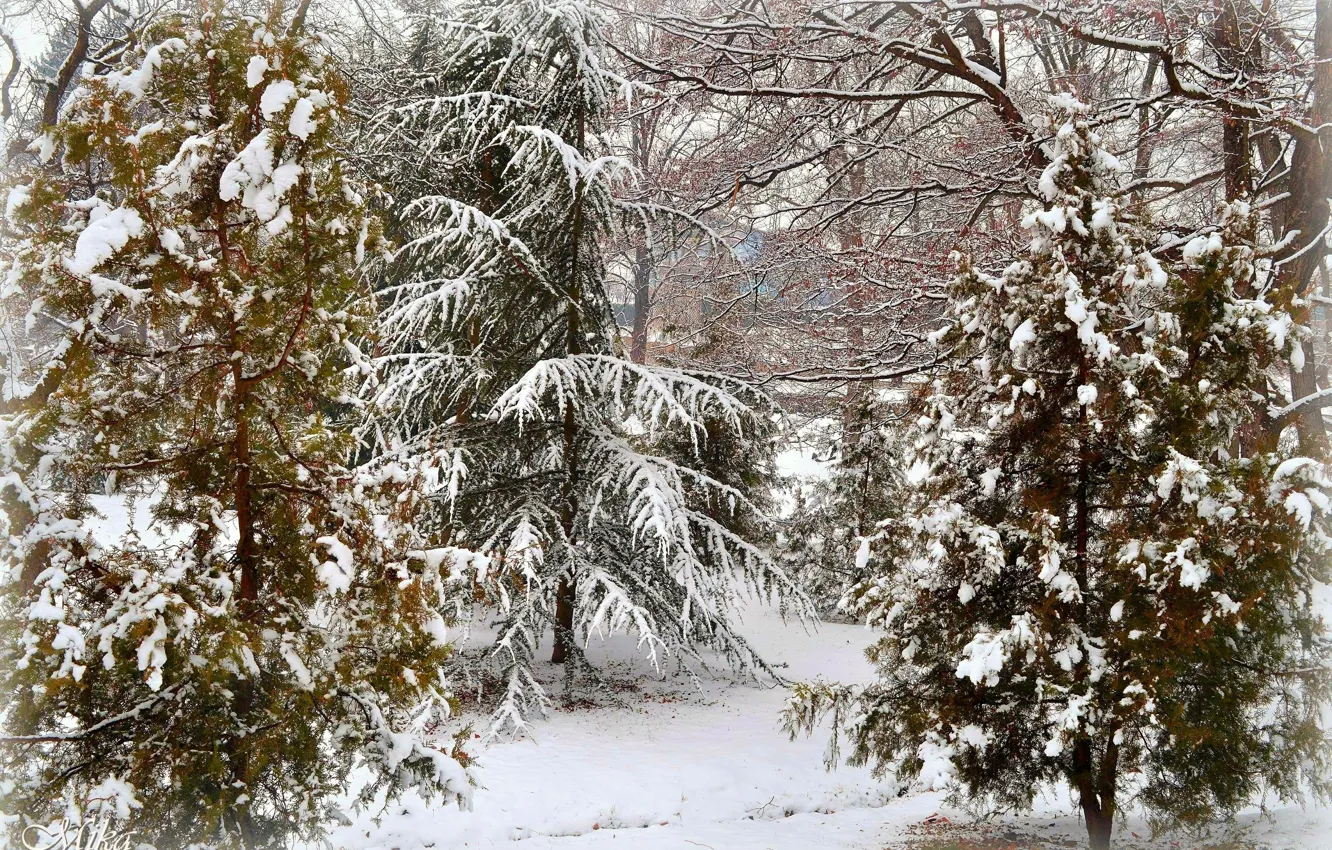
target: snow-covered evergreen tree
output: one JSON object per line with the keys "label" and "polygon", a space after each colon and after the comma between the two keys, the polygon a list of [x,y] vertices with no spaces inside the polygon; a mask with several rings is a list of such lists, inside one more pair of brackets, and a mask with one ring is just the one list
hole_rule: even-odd
{"label": "snow-covered evergreen tree", "polygon": [[[555,634],[553,660],[581,659],[577,638],[628,629],[653,660],[708,645],[742,666],[759,669],[764,664],[731,625],[729,613],[737,584],[786,593],[790,584],[763,552],[737,533],[737,521],[754,507],[746,490],[706,471],[708,445],[767,431],[768,404],[744,384],[721,376],[639,365],[617,355],[599,241],[613,222],[613,181],[627,176],[627,164],[607,155],[598,133],[619,81],[602,66],[602,20],[582,0],[463,2],[443,17],[417,16],[402,52],[407,66],[375,78],[380,106],[361,147],[368,168],[398,197],[387,230],[398,247],[383,272],[376,405],[392,413],[374,423],[383,456],[432,463],[439,479],[430,529],[461,590],[458,612],[466,616],[476,602],[499,631],[481,666],[466,667],[480,681],[493,679],[501,706],[492,729],[514,724],[548,699],[531,672],[543,635]],[[682,434],[690,449],[682,459],[677,449]]]}
{"label": "snow-covered evergreen tree", "polygon": [[[900,517],[903,486],[897,419],[883,402],[864,394],[848,413],[833,450],[828,478],[799,484],[793,494],[796,504],[781,536],[780,553],[782,564],[826,617],[840,613],[846,592],[870,576],[866,539],[876,533],[884,519]],[[892,541],[879,539],[877,557],[890,557],[885,549]]]}
{"label": "snow-covered evergreen tree", "polygon": [[87,78],[38,147],[48,163],[8,190],[3,297],[13,312],[25,313],[35,347],[16,369],[0,427],[0,476],[6,508],[0,594],[0,811],[32,819],[108,807],[158,846],[273,846],[320,835],[356,764],[369,769],[364,800],[410,787],[461,799],[470,793],[465,756],[448,737],[442,750],[426,741],[452,709],[441,671],[450,653],[438,608],[444,585],[435,563],[421,552],[411,524],[422,497],[416,470],[389,462],[351,469],[354,441],[347,421],[365,359],[356,346],[374,324],[368,288],[357,266],[377,249],[379,228],[333,146],[347,89],[320,46],[281,20],[281,3],[267,22],[214,12],[157,24],[109,74]]}
{"label": "snow-covered evergreen tree", "polygon": [[879,532],[906,539],[910,552],[891,563],[873,562],[876,574],[853,593],[855,609],[886,634],[870,651],[881,678],[867,687],[802,686],[787,715],[792,728],[808,727],[825,710],[841,714],[854,745],[853,757],[997,808],[1026,808],[1040,788],[1066,782],[1080,802],[1093,848],[1108,847],[1120,803],[1132,798],[1162,823],[1197,824],[1231,812],[1265,792],[1287,797],[1328,792],[1329,751],[1320,706],[1329,694],[1329,646],[1312,594],[1327,577],[1329,485],[1322,458],[1295,457],[1290,438],[1259,427],[1287,358],[1300,358],[1287,292],[1273,292],[1255,243],[1255,218],[1242,202],[1227,208],[1216,231],[1162,257],[1151,226],[1122,210],[1115,193],[1118,168],[1072,102],[1050,145],[1050,163],[1039,184],[1045,207],[1029,215],[1030,254],[993,278],[964,263],[951,289],[950,322],[939,337],[960,359],[920,397],[910,473],[919,486],[907,520]]}

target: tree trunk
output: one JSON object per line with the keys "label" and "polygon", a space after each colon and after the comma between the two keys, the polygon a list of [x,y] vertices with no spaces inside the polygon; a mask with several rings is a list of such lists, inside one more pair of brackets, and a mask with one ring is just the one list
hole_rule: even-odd
{"label": "tree trunk", "polygon": [[[1249,123],[1247,119],[1237,114],[1233,108],[1225,106],[1222,111],[1222,159],[1226,200],[1231,201],[1248,197],[1251,191],[1251,168]],[[1212,36],[1213,44],[1224,65],[1235,71],[1252,75],[1255,57],[1242,36],[1239,16],[1234,3],[1219,3]]]}
{"label": "tree trunk", "polygon": [[[1108,850],[1113,826],[1115,784],[1117,765],[1117,748],[1109,743],[1099,771],[1095,770],[1092,739],[1080,736],[1074,743],[1072,780],[1078,791],[1091,850]],[[1074,514],[1075,577],[1080,591],[1077,620],[1083,632],[1091,633],[1091,611],[1088,599],[1091,590],[1089,556],[1090,532],[1090,512],[1093,494],[1091,477],[1094,458],[1089,441],[1088,406],[1080,404],[1078,418],[1078,459]],[[1090,366],[1084,353],[1079,364],[1080,385],[1088,382]],[[1085,668],[1079,668],[1079,681],[1085,676]]]}
{"label": "tree trunk", "polygon": [[1111,844],[1115,811],[1115,792],[1118,751],[1114,744],[1109,744],[1099,770],[1095,771],[1092,741],[1088,738],[1079,738],[1074,742],[1073,759],[1073,783],[1077,790],[1091,850],[1108,850]]}
{"label": "tree trunk", "polygon": [[[259,581],[254,537],[255,533],[250,469],[251,453],[248,413],[248,387],[242,376],[242,361],[236,359],[233,366],[236,397],[236,431],[233,446],[235,469],[233,497],[237,516],[238,530],[236,561],[241,574],[240,579],[238,614],[245,621],[258,615]],[[226,748],[233,781],[240,794],[252,797],[250,761],[247,743],[248,720],[254,709],[255,687],[251,672],[245,671],[235,684],[233,705],[234,727]],[[232,814],[242,847],[254,847],[254,834],[249,802],[233,806]]]}
{"label": "tree trunk", "polygon": [[1084,818],[1091,850],[1110,850],[1113,830],[1113,818],[1107,816],[1095,806],[1089,808],[1085,800],[1083,806]]}
{"label": "tree trunk", "polygon": [[634,280],[634,308],[630,357],[633,362],[642,364],[646,362],[647,338],[650,304],[651,253],[646,246],[640,246],[635,253]]}
{"label": "tree trunk", "polygon": [[[858,216],[848,215],[837,230],[840,248],[847,265],[845,279],[850,284],[845,303],[843,323],[846,327],[844,361],[849,368],[857,371],[866,365],[865,346],[865,319],[863,313],[866,303],[860,264],[865,261],[862,255],[865,239],[864,229]],[[858,447],[865,420],[862,409],[869,400],[873,388],[869,383],[855,376],[848,381],[843,411],[843,452],[848,454]],[[865,175],[863,164],[848,165],[846,180],[849,198],[858,198],[864,193]]]}
{"label": "tree trunk", "polygon": [[[250,620],[258,615],[259,584],[251,480],[251,442],[248,417],[249,387],[243,377],[242,359],[234,361],[236,431],[233,447],[235,468],[234,497],[238,528],[236,560],[241,574],[238,613],[243,620]],[[250,761],[247,743],[249,720],[254,708],[255,684],[249,671],[236,683],[233,707],[237,728],[227,746],[233,780],[241,794],[252,797]],[[254,846],[254,834],[249,802],[234,806],[233,812],[242,847]],[[239,350],[233,338],[233,349]]]}
{"label": "tree trunk", "polygon": [[[1133,176],[1134,181],[1145,179],[1148,175],[1154,143],[1154,137],[1151,133],[1151,110],[1148,104],[1144,103],[1138,109],[1138,133]],[[1155,84],[1160,62],[1159,57],[1153,54],[1148,59],[1139,95],[1140,99],[1144,101],[1149,97]],[[1141,201],[1144,193],[1140,190],[1135,193],[1135,200]]]}
{"label": "tree trunk", "polygon": [[[240,577],[237,612],[242,621],[253,620],[259,612],[258,554],[255,547],[255,520],[252,501],[251,466],[251,441],[249,415],[251,381],[245,379],[243,357],[232,357],[232,375],[234,394],[235,433],[232,445],[232,461],[235,466],[232,496],[237,517],[238,535],[235,558]],[[256,844],[251,808],[253,793],[250,787],[253,778],[249,750],[250,717],[254,710],[256,684],[250,671],[242,671],[235,684],[232,706],[232,728],[225,744],[233,781],[233,792],[250,798],[250,802],[234,804],[230,811],[242,847],[249,848]],[[216,207],[213,217],[218,233],[223,276],[230,274],[230,253],[225,210]],[[245,348],[234,323],[231,328],[229,344],[232,355],[239,355]]]}
{"label": "tree trunk", "polygon": [[[574,638],[573,625],[575,585],[573,577],[574,526],[577,514],[577,489],[578,483],[577,434],[573,403],[567,403],[565,408],[564,433],[565,476],[561,519],[568,555],[568,562],[564,573],[560,577],[556,595],[554,640],[551,659],[552,663],[561,664],[565,662]],[[571,307],[571,327],[576,327],[576,320]]]}
{"label": "tree trunk", "polygon": [[[869,400],[870,387],[867,381],[852,378],[848,384],[843,415],[843,451],[849,453],[859,446],[867,418],[863,415],[863,409]],[[861,286],[856,282],[847,300],[848,316],[847,338],[847,364],[854,369],[864,365],[865,332],[861,312],[865,300]]]}
{"label": "tree trunk", "polygon": [[[1285,232],[1300,231],[1287,252],[1279,283],[1283,289],[1304,297],[1326,252],[1322,246],[1312,244],[1324,238],[1329,219],[1329,208],[1326,188],[1329,175],[1327,148],[1332,146],[1332,82],[1332,0],[1317,0],[1316,9],[1313,106],[1307,123],[1320,129],[1317,138],[1298,138],[1292,157],[1290,195],[1286,202]],[[1305,453],[1326,451],[1328,439],[1320,407],[1312,405],[1298,415],[1296,421],[1301,449]],[[1304,346],[1305,364],[1300,372],[1291,371],[1293,398],[1298,399],[1318,391],[1316,353],[1307,340]],[[1306,307],[1295,319],[1304,325],[1308,311]]]}
{"label": "tree trunk", "polygon": [[[1090,589],[1088,555],[1090,539],[1089,521],[1091,489],[1091,448],[1088,444],[1090,430],[1087,405],[1079,403],[1078,416],[1078,459],[1074,514],[1075,577],[1079,591],[1078,623],[1084,632],[1090,633],[1088,596]],[[1079,370],[1079,386],[1088,384],[1090,369],[1085,353],[1081,356]]]}
{"label": "tree trunk", "polygon": [[[46,89],[43,100],[42,126],[43,132],[57,123],[61,104],[71,84],[88,56],[91,39],[91,31],[94,20],[104,7],[108,4],[109,0],[95,0],[85,7],[75,3],[78,16],[76,41],[54,78],[48,78],[45,82]],[[12,59],[17,65],[19,58],[16,54]]]}
{"label": "tree trunk", "polygon": [[[646,364],[647,338],[651,304],[650,293],[652,262],[651,228],[644,222],[643,245],[636,248],[634,267],[634,306],[630,357],[634,363]],[[652,126],[642,112],[633,116],[631,132],[632,156],[634,166],[642,174],[649,174]]]}
{"label": "tree trunk", "polygon": [[556,627],[554,644],[551,659],[552,663],[562,664],[567,660],[569,646],[573,639],[574,586],[567,575],[561,577],[557,591],[556,604]]}
{"label": "tree trunk", "polygon": [[236,410],[237,422],[233,452],[235,465],[234,496],[238,528],[236,560],[241,573],[240,591],[241,611],[243,617],[250,618],[254,613],[253,608],[258,598],[258,581],[256,555],[254,548],[254,522],[251,487],[249,423],[247,409],[247,392],[240,375],[240,361],[236,361],[235,371],[237,386]]}
{"label": "tree trunk", "polygon": [[[1300,451],[1307,455],[1318,455],[1327,449],[1328,441],[1321,406],[1311,404],[1308,409],[1298,414],[1296,421]],[[1316,351],[1312,339],[1305,339],[1299,342],[1303,351],[1305,362],[1302,369],[1298,371],[1292,366],[1290,371],[1292,401],[1312,395],[1320,390],[1317,379]],[[1307,308],[1296,319],[1301,324],[1307,324],[1308,312]]]}
{"label": "tree trunk", "polygon": [[[578,511],[579,462],[577,448],[577,423],[574,403],[566,402],[564,411],[563,440],[565,471],[562,491],[561,522],[565,537],[567,560],[556,594],[554,644],[551,657],[552,663],[565,663],[574,638],[573,625],[575,582],[573,557],[574,547],[574,532]],[[583,225],[583,184],[581,176],[574,191],[571,233],[571,260],[568,298],[566,306],[566,353],[571,356],[581,351],[580,303],[581,295],[579,258]],[[584,115],[580,104],[577,119],[577,145],[579,152],[584,149]]]}

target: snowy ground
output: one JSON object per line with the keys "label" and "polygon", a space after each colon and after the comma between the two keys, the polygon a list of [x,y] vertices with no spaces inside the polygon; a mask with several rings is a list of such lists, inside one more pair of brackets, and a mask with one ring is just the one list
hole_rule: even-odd
{"label": "snowy ground", "polygon": [[[821,764],[825,737],[788,741],[777,723],[786,692],[721,672],[696,682],[683,675],[656,678],[634,652],[631,639],[621,637],[588,647],[589,657],[614,681],[622,683],[612,703],[557,708],[548,719],[534,724],[535,739],[499,743],[478,751],[480,787],[471,812],[406,798],[374,822],[374,812],[363,813],[331,837],[338,850],[406,850],[507,847],[517,850],[578,850],[585,847],[620,847],[647,850],[894,850],[958,827],[1022,847],[1084,846],[1082,830],[1066,799],[1050,801],[1032,815],[979,826],[931,793],[897,796],[894,784],[844,766],[827,773]],[[745,615],[743,632],[791,680],[865,681],[871,672],[862,650],[873,636],[860,626],[825,623],[814,630],[782,621],[773,610],[755,605]],[[1247,844],[1277,850],[1332,850],[1332,811],[1286,807],[1261,820],[1255,813],[1240,819]],[[92,499],[105,515],[98,536],[114,540],[132,529],[151,544],[150,498],[137,500],[132,523],[122,497]],[[1186,848],[1197,844],[1174,837],[1151,839],[1141,821],[1133,821],[1116,836],[1118,848]],[[807,479],[823,474],[823,465],[798,449],[778,460],[783,474]],[[560,694],[559,671],[548,667],[545,671],[552,694]],[[1331,587],[1324,604],[1332,611]]]}
{"label": "snowy ground", "polygon": [[[896,795],[893,783],[873,779],[866,770],[842,768],[828,774],[822,767],[823,738],[788,741],[777,725],[784,692],[719,675],[697,686],[680,676],[620,692],[621,705],[561,709],[535,725],[536,739],[496,744],[480,752],[481,787],[470,812],[408,800],[385,813],[377,826],[368,813],[333,835],[333,845],[344,850],[417,850],[421,848],[512,847],[516,850],[575,850],[585,847],[619,847],[649,850],[830,850],[902,847],[937,828],[923,823],[937,813],[958,825],[969,820],[944,806],[937,794]],[[811,634],[797,624],[785,624],[770,610],[755,608],[747,613],[745,631],[792,680],[818,676],[850,682],[870,673],[861,653],[870,636],[859,626],[824,624]],[[1332,849],[1332,812],[1280,809],[1270,822],[1244,818],[1250,840],[1272,848]],[[1035,815],[986,827],[997,838],[1054,840],[1053,847],[1081,834],[1065,803],[1051,802]],[[591,646],[589,654],[615,676],[629,679],[633,649],[624,642]],[[1141,823],[1129,824],[1143,839],[1124,833],[1122,846],[1179,847],[1169,839],[1148,842]]]}

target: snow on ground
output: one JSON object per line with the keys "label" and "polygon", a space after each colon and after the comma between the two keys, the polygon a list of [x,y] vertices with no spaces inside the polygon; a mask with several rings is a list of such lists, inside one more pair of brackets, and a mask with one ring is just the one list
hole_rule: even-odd
{"label": "snow on ground", "polygon": [[[827,812],[870,811],[896,798],[894,783],[874,780],[866,770],[822,770],[823,739],[789,742],[777,724],[786,691],[720,672],[714,677],[652,679],[650,671],[632,661],[632,645],[624,638],[591,645],[588,655],[614,679],[649,677],[642,689],[620,692],[621,706],[560,709],[534,727],[535,739],[494,745],[479,754],[479,775],[485,787],[477,790],[471,813],[451,807],[427,808],[415,800],[396,808],[378,828],[364,821],[335,833],[334,845],[347,848],[490,847],[525,838],[524,847],[541,848],[556,837],[581,835],[596,841],[602,831],[634,835],[634,846],[683,846],[684,838],[745,848],[744,835],[767,847],[778,834],[820,836],[815,846],[858,847],[873,819],[843,819],[835,831],[845,837],[841,844],[828,840]],[[747,614],[749,637],[776,647],[783,636],[788,651],[769,651],[770,662],[790,664],[781,673],[793,678],[813,677],[858,678],[870,671],[857,649],[866,639],[859,627],[823,626],[814,634],[763,610]],[[547,669],[553,693],[562,688],[557,671]]]}
{"label": "snow on ground", "polygon": [[[587,655],[618,686],[616,702],[560,708],[533,725],[535,738],[495,744],[478,752],[480,781],[471,812],[409,797],[385,812],[377,825],[370,811],[333,833],[333,846],[342,850],[407,850],[508,847],[518,850],[577,850],[584,847],[619,847],[652,850],[885,850],[935,828],[923,823],[937,813],[957,825],[971,822],[932,793],[897,796],[894,783],[843,765],[830,773],[823,769],[824,736],[789,741],[777,722],[786,691],[720,670],[695,682],[683,674],[659,678],[634,653],[632,639],[621,636],[589,646]],[[790,680],[866,681],[872,671],[862,652],[873,636],[861,626],[825,623],[812,630],[781,619],[773,609],[754,605],[745,610],[744,634]],[[1282,807],[1265,820],[1249,812],[1238,822],[1252,842],[1278,850],[1332,850],[1332,811]],[[1042,803],[1031,816],[1005,819],[986,827],[995,837],[1083,843],[1084,834],[1066,794]],[[96,537],[105,545],[132,531],[147,545],[162,545],[170,535],[152,527],[152,494],[136,499],[131,512],[123,496],[91,498],[102,517],[94,523]],[[1117,831],[1117,848],[1188,847],[1170,840],[1150,840],[1141,819]],[[794,479],[819,474],[821,465],[806,450],[784,457],[779,472]],[[552,695],[561,693],[560,671],[548,665],[543,672]],[[1332,588],[1325,588],[1324,605],[1332,612]]]}
{"label": "snow on ground", "polygon": [[[960,824],[966,817],[945,807],[938,793],[897,796],[893,782],[876,780],[864,769],[823,770],[824,737],[788,741],[777,723],[785,692],[720,673],[695,685],[680,675],[620,691],[620,705],[568,707],[533,725],[537,739],[498,743],[479,752],[480,787],[471,812],[409,799],[387,811],[377,826],[368,812],[332,835],[334,847],[352,850],[512,847],[516,850],[577,850],[584,847],[618,847],[648,850],[842,850],[897,847],[937,812]],[[797,623],[784,623],[772,610],[754,607],[746,611],[745,633],[792,679],[863,680],[871,671],[861,652],[871,635],[857,625],[823,624],[810,633]],[[1284,808],[1271,824],[1244,817],[1253,838],[1275,848],[1332,849],[1332,813]],[[1081,840],[1081,829],[1065,799],[1044,803],[1033,816],[1003,821],[995,834]],[[633,674],[632,645],[622,638],[589,647],[589,656],[619,682]],[[1141,847],[1170,847],[1170,843],[1145,842],[1146,830],[1139,820],[1128,826],[1145,838],[1141,843],[1122,838]],[[559,673],[546,669],[553,691],[559,691]]]}

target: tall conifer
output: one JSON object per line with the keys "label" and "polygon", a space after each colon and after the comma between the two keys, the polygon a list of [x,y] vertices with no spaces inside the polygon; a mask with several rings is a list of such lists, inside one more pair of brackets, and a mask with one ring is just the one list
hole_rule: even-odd
{"label": "tall conifer", "polygon": [[157,24],[111,73],[86,79],[40,145],[48,163],[9,190],[4,254],[6,307],[26,316],[32,348],[13,376],[19,386],[0,425],[0,474],[7,511],[0,593],[0,809],[27,818],[47,818],[67,807],[109,807],[161,848],[191,844],[262,847],[320,835],[355,763],[371,768],[366,795],[410,787],[465,798],[470,786],[461,753],[428,745],[422,735],[451,712],[440,670],[449,655],[437,606],[443,586],[435,566],[419,553],[411,522],[419,500],[416,471],[390,462],[354,469],[347,416],[373,315],[358,265],[377,249],[379,227],[365,209],[364,193],[332,148],[347,91],[318,42],[291,30],[276,12],[268,22],[217,12]]}
{"label": "tall conifer", "polygon": [[1317,582],[1327,580],[1329,485],[1322,459],[1297,456],[1291,439],[1253,436],[1287,359],[1301,356],[1285,293],[1267,291],[1270,278],[1255,247],[1255,218],[1242,202],[1227,207],[1218,228],[1163,259],[1150,226],[1122,209],[1115,193],[1118,165],[1100,145],[1076,103],[1066,103],[1039,186],[1045,204],[1024,222],[1032,237],[1029,254],[993,278],[964,262],[950,292],[950,322],[938,337],[960,360],[919,397],[910,473],[918,489],[905,521],[887,524],[879,534],[907,541],[908,550],[855,589],[854,608],[885,633],[871,651],[880,679],[865,688],[803,686],[788,715],[792,727],[807,727],[828,708],[848,719],[855,761],[869,762],[998,808],[1027,808],[1040,788],[1065,783],[1079,800],[1093,848],[1107,848],[1121,804],[1136,799],[1162,824],[1200,824],[1236,810],[1264,791],[1297,798],[1308,788],[1326,795],[1330,751],[1320,712],[1329,687],[1328,642],[1312,598]]}
{"label": "tall conifer", "polygon": [[744,514],[756,515],[749,491],[709,472],[708,445],[768,430],[766,401],[742,383],[723,376],[639,365],[617,354],[600,242],[615,218],[614,181],[629,176],[627,163],[609,155],[599,133],[620,83],[603,65],[602,20],[587,4],[576,0],[465,2],[452,11],[457,20],[420,16],[403,51],[408,63],[377,86],[381,104],[361,146],[365,162],[397,196],[389,230],[398,247],[383,274],[376,405],[389,413],[373,425],[384,456],[423,459],[438,471],[432,529],[442,558],[454,566],[464,614],[478,601],[499,630],[481,665],[463,668],[482,682],[495,674],[501,706],[494,729],[516,723],[548,699],[532,672],[543,636],[554,634],[552,661],[580,661],[582,639],[620,629],[635,632],[649,658],[711,646],[739,665],[758,670],[763,662],[732,626],[730,612],[737,585],[788,591],[789,583],[762,551],[737,532]]}

